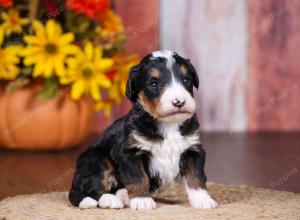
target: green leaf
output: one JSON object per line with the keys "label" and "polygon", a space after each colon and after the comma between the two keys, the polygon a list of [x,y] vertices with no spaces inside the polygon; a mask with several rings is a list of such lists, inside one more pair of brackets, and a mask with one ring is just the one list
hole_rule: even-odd
{"label": "green leaf", "polygon": [[28,66],[30,67],[23,67],[21,70],[21,74],[24,75],[31,75],[32,74],[32,70],[33,70],[32,66]]}
{"label": "green leaf", "polygon": [[50,99],[55,97],[58,92],[59,88],[59,85],[57,79],[54,77],[52,77],[47,80],[43,89],[37,94],[37,98],[44,99]]}

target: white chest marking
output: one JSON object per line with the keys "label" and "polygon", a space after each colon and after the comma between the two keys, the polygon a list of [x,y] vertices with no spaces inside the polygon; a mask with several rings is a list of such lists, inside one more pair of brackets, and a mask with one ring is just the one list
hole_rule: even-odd
{"label": "white chest marking", "polygon": [[200,144],[200,139],[197,131],[194,135],[186,136],[182,136],[179,131],[179,124],[174,124],[166,123],[161,126],[161,133],[165,139],[162,141],[158,141],[156,142],[150,141],[139,135],[135,133],[131,134],[137,143],[136,145],[139,149],[151,152],[152,155],[150,163],[150,169],[151,173],[155,174],[159,174],[162,181],[162,185],[168,185],[169,183],[173,183],[179,172],[179,167],[180,157],[183,152],[189,148],[195,145]]}

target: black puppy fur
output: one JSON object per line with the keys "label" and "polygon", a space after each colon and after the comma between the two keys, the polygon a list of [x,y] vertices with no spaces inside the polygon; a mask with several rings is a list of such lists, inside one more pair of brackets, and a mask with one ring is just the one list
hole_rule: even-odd
{"label": "black puppy fur", "polygon": [[[198,76],[190,61],[174,53],[170,59],[174,59],[171,68],[168,63],[168,58],[164,57],[155,57],[151,54],[147,56],[136,66],[132,68],[128,79],[126,95],[132,102],[133,106],[129,113],[123,117],[117,120],[107,129],[106,129],[97,142],[80,155],[76,164],[76,170],[71,189],[69,193],[69,200],[74,206],[78,206],[84,198],[89,197],[97,201],[105,193],[115,194],[117,190],[125,188],[128,192],[129,199],[137,197],[146,197],[155,192],[163,185],[163,181],[159,173],[151,170],[150,165],[152,158],[152,152],[136,147],[137,146],[131,134],[134,132],[147,140],[151,143],[158,143],[164,141],[164,136],[161,131],[161,118],[165,117],[156,112],[158,107],[158,103],[167,86],[169,85],[174,77],[189,93],[193,98],[193,87],[198,88],[199,84]],[[199,141],[199,144],[189,146],[181,153],[179,161],[179,171],[176,177],[184,177],[188,186],[192,189],[206,189],[206,176],[204,171],[205,153]],[[198,135],[199,127],[196,115],[193,111],[187,119],[179,123],[179,133],[183,138],[192,135]],[[153,74],[153,69],[157,72]]]}

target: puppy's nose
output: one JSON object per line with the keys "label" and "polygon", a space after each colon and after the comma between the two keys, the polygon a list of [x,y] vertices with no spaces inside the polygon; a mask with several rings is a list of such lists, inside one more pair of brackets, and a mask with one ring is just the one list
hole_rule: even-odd
{"label": "puppy's nose", "polygon": [[178,107],[176,108],[180,108],[184,106],[185,104],[185,100],[180,99],[176,99],[172,101],[173,106]]}

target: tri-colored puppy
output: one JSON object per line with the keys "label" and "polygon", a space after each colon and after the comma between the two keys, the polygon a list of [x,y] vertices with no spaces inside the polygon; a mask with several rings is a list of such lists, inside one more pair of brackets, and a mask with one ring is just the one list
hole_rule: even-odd
{"label": "tri-colored puppy", "polygon": [[206,178],[204,170],[205,152],[201,145],[199,134],[199,126],[196,115],[196,105],[193,95],[193,87],[199,88],[199,80],[196,72],[190,61],[171,51],[157,51],[148,55],[136,66],[132,68],[127,84],[126,96],[132,101],[133,106],[129,113],[112,124],[102,135],[95,145],[90,147],[80,155],[77,161],[76,171],[68,198],[72,204],[81,208],[90,208],[99,206],[101,208],[121,208],[128,206],[132,209],[140,210],[156,208],[156,203],[151,197],[152,193],[158,192],[179,179],[183,179],[190,204],[195,208],[213,208],[218,205],[210,196],[206,189]]}

